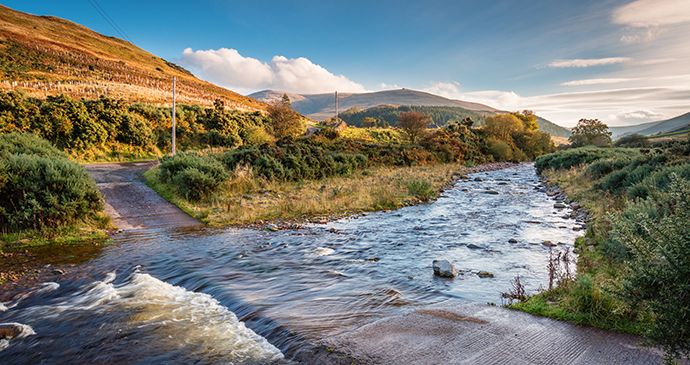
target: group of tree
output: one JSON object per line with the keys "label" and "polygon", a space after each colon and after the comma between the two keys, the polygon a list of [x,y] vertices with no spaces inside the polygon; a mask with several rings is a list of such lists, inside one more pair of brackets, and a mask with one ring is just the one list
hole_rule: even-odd
{"label": "group of tree", "polygon": [[339,114],[339,117],[345,121],[348,125],[364,128],[380,128],[397,127],[400,116],[404,113],[412,111],[420,112],[428,117],[431,125],[438,127],[443,127],[453,122],[462,120],[466,118],[472,118],[479,125],[483,124],[485,116],[476,112],[466,109],[458,107],[424,106],[401,106],[384,105],[365,109],[359,108],[355,106]]}
{"label": "group of tree", "polygon": [[[139,103],[129,105],[121,100],[104,97],[95,100],[75,99],[65,95],[49,96],[45,99],[28,97],[22,92],[13,91],[0,94],[0,133],[31,132],[49,141],[59,148],[73,150],[85,149],[115,142],[135,146],[155,146],[164,150],[169,148],[171,143],[172,109]],[[227,109],[222,100],[216,100],[212,108],[196,105],[178,105],[175,109],[177,144],[185,148],[197,148],[208,146],[230,148],[248,144],[259,144],[290,135],[304,134],[305,128],[300,115],[292,110],[289,104],[279,102],[270,104],[266,114],[259,111],[245,112]]]}
{"label": "group of tree", "polygon": [[517,112],[505,114],[500,114],[488,116],[482,129],[486,133],[491,154],[498,160],[516,160],[520,161],[529,159],[533,159],[541,155],[555,151],[555,147],[548,133],[538,130],[537,117],[532,111],[526,110],[522,112]]}

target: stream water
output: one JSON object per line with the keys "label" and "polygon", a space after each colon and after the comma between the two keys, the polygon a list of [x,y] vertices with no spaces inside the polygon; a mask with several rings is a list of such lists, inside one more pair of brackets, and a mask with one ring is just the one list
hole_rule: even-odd
{"label": "stream water", "polygon": [[[472,181],[460,181],[435,202],[387,212],[379,212],[298,230],[273,232],[212,228],[161,229],[124,232],[92,259],[57,282],[44,283],[23,297],[0,304],[0,323],[13,323],[20,335],[0,342],[0,363],[141,363],[258,364],[279,362],[307,342],[345,333],[380,318],[405,313],[418,306],[454,299],[501,303],[500,293],[510,290],[512,279],[519,274],[529,293],[548,285],[547,264],[550,250],[542,241],[562,242],[554,250],[565,251],[580,233],[572,229],[580,224],[564,217],[570,209],[554,209],[554,201],[536,187],[540,184],[532,165],[524,164],[507,169],[471,175]],[[432,260],[449,259],[461,273],[453,280],[433,276]],[[494,278],[479,278],[477,271],[493,272]]]}

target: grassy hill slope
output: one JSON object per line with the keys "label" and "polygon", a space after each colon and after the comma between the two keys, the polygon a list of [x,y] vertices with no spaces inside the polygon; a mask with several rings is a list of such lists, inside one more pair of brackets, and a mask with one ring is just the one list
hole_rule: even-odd
{"label": "grassy hill slope", "polygon": [[224,101],[226,106],[237,109],[250,110],[264,109],[264,104],[247,97],[198,79],[182,67],[151,54],[126,41],[113,37],[104,36],[78,24],[52,16],[37,16],[16,11],[0,5],[0,91],[23,89],[40,99],[48,95],[66,94],[78,98],[95,99],[102,95],[123,99],[128,102],[144,101],[157,105],[170,104],[173,76],[177,78],[177,93],[179,102],[209,106],[218,98]]}

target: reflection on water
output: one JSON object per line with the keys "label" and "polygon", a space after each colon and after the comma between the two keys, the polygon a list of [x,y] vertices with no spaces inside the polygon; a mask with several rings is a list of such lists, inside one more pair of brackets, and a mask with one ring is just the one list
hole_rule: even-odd
{"label": "reflection on water", "polygon": [[[572,245],[577,234],[572,229],[577,223],[560,217],[567,212],[553,208],[553,201],[534,188],[539,182],[532,165],[524,165],[474,176],[484,180],[460,182],[435,203],[382,212],[294,231],[264,232],[213,228],[135,231],[116,237],[116,243],[104,249],[101,256],[84,265],[81,277],[66,281],[59,289],[38,293],[0,314],[0,322],[20,322],[31,326],[37,335],[11,341],[0,354],[0,359],[45,360],[65,356],[79,362],[148,362],[181,359],[203,363],[263,363],[283,356],[254,331],[288,354],[301,344],[298,339],[314,340],[347,332],[372,320],[409,311],[411,307],[456,298],[481,302],[500,302],[500,292],[510,289],[510,280],[519,274],[531,293],[548,281],[547,266],[549,250],[541,241],[563,242],[556,250]],[[431,264],[434,259],[449,259],[462,273],[456,279],[434,278]],[[35,359],[25,353],[35,345],[46,349]],[[479,278],[477,271],[491,271],[495,278]],[[85,334],[64,339],[66,334]]]}

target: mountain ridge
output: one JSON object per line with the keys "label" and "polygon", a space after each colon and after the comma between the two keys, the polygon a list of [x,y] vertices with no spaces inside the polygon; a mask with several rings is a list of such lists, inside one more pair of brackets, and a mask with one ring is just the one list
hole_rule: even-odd
{"label": "mountain ridge", "polygon": [[[406,89],[398,89],[364,93],[338,93],[339,113],[354,107],[365,109],[388,105],[397,106],[407,105],[412,106],[448,107],[456,107],[466,109],[484,116],[506,112],[483,104],[451,99],[421,91]],[[293,108],[306,116],[316,120],[323,120],[335,116],[335,98],[334,93],[320,94],[299,94],[273,90],[264,90],[247,95],[250,97],[266,102],[280,99],[283,94],[287,94],[291,101]],[[538,123],[541,129],[556,137],[567,137],[571,134],[569,129],[562,127],[539,116]]]}

